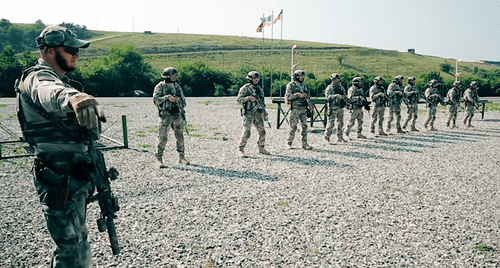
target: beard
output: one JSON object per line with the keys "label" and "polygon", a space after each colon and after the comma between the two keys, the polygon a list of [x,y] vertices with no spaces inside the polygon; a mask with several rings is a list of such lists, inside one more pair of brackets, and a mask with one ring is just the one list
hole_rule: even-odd
{"label": "beard", "polygon": [[77,67],[72,67],[68,66],[67,61],[63,58],[58,50],[55,50],[55,60],[57,64],[58,64],[60,68],[66,72],[71,72],[75,70],[76,68]]}

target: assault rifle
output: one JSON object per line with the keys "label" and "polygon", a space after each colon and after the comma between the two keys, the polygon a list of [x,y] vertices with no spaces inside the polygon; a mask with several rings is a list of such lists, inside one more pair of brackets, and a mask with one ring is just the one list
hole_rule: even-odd
{"label": "assault rifle", "polygon": [[88,148],[88,152],[91,158],[90,169],[90,175],[93,185],[98,193],[89,197],[88,203],[98,201],[100,208],[100,216],[97,221],[98,229],[101,233],[107,230],[109,237],[112,250],[114,255],[118,254],[120,251],[114,222],[115,214],[119,209],[118,201],[111,191],[110,180],[116,180],[119,172],[113,167],[106,169],[104,158],[102,152],[97,150],[95,144],[95,140],[99,139],[99,135],[95,129],[84,130],[88,133],[86,140]]}
{"label": "assault rifle", "polygon": [[176,97],[176,102],[175,102],[178,107],[179,111],[180,111],[182,120],[183,120],[184,128],[186,132],[187,135],[189,135],[188,129],[187,126],[187,121],[186,119],[184,107],[181,104],[178,97]]}
{"label": "assault rifle", "polygon": [[261,110],[261,112],[263,115],[263,120],[267,122],[269,127],[271,128],[271,125],[268,119],[268,115],[266,111],[265,110],[264,106],[255,95],[251,95],[258,101],[256,101],[256,105],[252,108],[252,112],[258,112],[258,110]]}

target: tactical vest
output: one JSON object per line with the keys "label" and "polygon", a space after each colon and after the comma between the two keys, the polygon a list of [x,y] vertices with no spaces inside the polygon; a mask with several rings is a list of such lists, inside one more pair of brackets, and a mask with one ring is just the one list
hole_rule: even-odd
{"label": "tactical vest", "polygon": [[[57,77],[59,76],[51,69],[43,66],[38,65],[29,68],[23,71],[21,78],[16,80],[14,85],[17,96],[18,109],[17,116],[21,127],[24,140],[25,141],[31,144],[42,143],[54,143],[63,144],[74,143],[74,144],[81,143],[84,139],[82,128],[78,123],[75,113],[67,113],[66,117],[58,118],[49,113],[42,107],[34,103],[32,99],[26,91],[23,84],[24,80],[30,73],[39,71],[43,72],[47,72]],[[46,120],[44,121],[38,121],[28,122],[24,113],[23,101],[37,113]]]}

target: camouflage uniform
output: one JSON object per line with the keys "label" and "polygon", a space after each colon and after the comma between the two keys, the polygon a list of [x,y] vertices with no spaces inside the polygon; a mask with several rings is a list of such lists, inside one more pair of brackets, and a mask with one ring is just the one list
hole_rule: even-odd
{"label": "camouflage uniform", "polygon": [[418,110],[419,92],[418,88],[414,87],[414,78],[413,80],[411,79],[415,77],[410,77],[408,80],[408,84],[405,88],[404,91],[406,96],[405,101],[405,102],[407,106],[407,117],[404,123],[403,128],[406,128],[407,125],[412,118],[411,129],[413,131],[418,131],[415,126],[416,120],[418,117]]}
{"label": "camouflage uniform", "polygon": [[448,90],[445,102],[447,105],[449,115],[447,121],[446,126],[450,127],[450,122],[452,121],[451,129],[452,128],[456,128],[456,122],[458,110],[459,104],[460,106],[459,87],[455,86]]}
{"label": "camouflage uniform", "polygon": [[434,127],[434,122],[436,118],[437,106],[440,103],[444,104],[444,100],[443,102],[441,95],[440,97],[439,90],[433,85],[437,85],[437,81],[435,80],[431,80],[431,86],[425,90],[425,96],[427,103],[427,119],[424,124],[425,129],[428,125],[432,126],[430,130],[436,130]]}
{"label": "camouflage uniform", "polygon": [[[309,91],[305,83],[298,80],[294,78],[294,81],[289,82],[286,87],[285,98],[286,102],[291,104],[290,111],[290,128],[289,135],[287,140],[287,144],[291,147],[293,142],[299,121],[301,122],[302,130],[301,134],[302,138],[302,147],[305,149],[311,149],[307,142],[307,113],[308,105],[310,98]],[[304,94],[306,98],[300,98],[298,94]],[[297,73],[299,70],[294,71]]]}
{"label": "camouflage uniform", "polygon": [[[167,142],[168,134],[170,128],[174,129],[174,134],[177,141],[176,144],[177,151],[179,155],[179,162],[185,161],[185,152],[183,130],[185,124],[185,120],[182,116],[186,103],[185,97],[182,89],[177,82],[173,82],[165,80],[158,83],[155,87],[153,94],[153,102],[158,108],[160,120],[159,129],[159,140],[155,156],[161,164],[162,162],[163,153]],[[162,97],[169,95],[177,99],[177,102],[172,102],[168,100],[162,100]]]}
{"label": "camouflage uniform", "polygon": [[22,91],[18,94],[19,114],[19,119],[24,132],[27,140],[35,142],[34,184],[39,196],[47,224],[47,229],[57,246],[51,260],[51,267],[89,267],[91,256],[90,246],[87,239],[86,216],[86,200],[89,196],[89,191],[92,186],[89,174],[88,155],[84,154],[88,147],[66,130],[48,121],[39,111],[46,113],[57,120],[65,123],[69,129],[77,131],[79,127],[69,101],[72,96],[81,93],[70,85],[68,77],[57,72],[45,60],[40,59],[32,72],[26,74],[19,85]]}
{"label": "camouflage uniform", "polygon": [[346,105],[346,93],[344,88],[339,84],[341,83],[335,85],[332,83],[327,86],[325,92],[325,96],[328,103],[328,123],[324,135],[325,140],[330,141],[330,137],[333,131],[335,120],[337,120],[337,129],[336,131],[339,142],[345,141],[342,136],[344,121],[344,108]]}
{"label": "camouflage uniform", "polygon": [[387,124],[386,132],[390,133],[391,125],[395,114],[396,116],[396,127],[398,133],[404,133],[401,128],[400,122],[401,120],[401,103],[404,98],[404,92],[402,87],[400,86],[399,81],[402,81],[403,77],[398,75],[393,82],[388,86],[387,92],[387,96],[389,100],[389,116]]}
{"label": "camouflage uniform", "polygon": [[385,89],[380,85],[376,82],[369,90],[369,94],[372,105],[372,110],[371,133],[375,133],[375,124],[378,120],[379,135],[387,135],[383,130],[383,123],[385,111],[385,104],[387,99],[385,93]]}
{"label": "camouflage uniform", "polygon": [[[255,125],[259,135],[258,144],[259,148],[259,152],[265,154],[270,154],[264,149],[265,143],[265,139],[266,133],[264,125],[264,116],[266,116],[265,106],[264,93],[260,86],[253,84],[249,82],[240,88],[238,93],[237,100],[238,103],[242,104],[242,114],[244,117],[243,125],[244,123],[244,128],[239,146],[240,151],[244,154],[244,149],[251,134],[251,124]],[[251,97],[257,98],[257,102],[251,102]]]}
{"label": "camouflage uniform", "polygon": [[466,115],[463,121],[464,125],[468,127],[472,127],[471,122],[472,118],[474,115],[474,106],[479,100],[476,88],[477,82],[473,81],[472,83],[471,81],[470,87],[465,90],[463,95],[463,99],[465,103],[465,111]]}
{"label": "camouflage uniform", "polygon": [[363,112],[362,108],[366,102],[366,97],[362,87],[358,88],[357,86],[353,85],[348,89],[348,99],[351,106],[352,111],[350,121],[346,129],[346,135],[349,136],[350,130],[354,126],[356,119],[358,122],[357,129],[357,133],[359,138],[366,138],[362,134],[363,116]]}

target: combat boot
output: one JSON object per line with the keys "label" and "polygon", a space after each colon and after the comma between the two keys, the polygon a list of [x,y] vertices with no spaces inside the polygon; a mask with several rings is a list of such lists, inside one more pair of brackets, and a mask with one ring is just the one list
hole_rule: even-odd
{"label": "combat boot", "polygon": [[178,164],[190,165],[190,164],[189,160],[188,162],[184,155],[179,155],[179,160]]}
{"label": "combat boot", "polygon": [[292,142],[288,142],[287,145],[288,145],[288,149],[292,150],[293,149]]}
{"label": "combat boot", "polygon": [[241,158],[246,158],[245,152],[244,151],[244,147],[240,147],[239,150],[239,154]]}
{"label": "combat boot", "polygon": [[270,155],[270,153],[263,147],[259,147],[259,153],[265,155]]}
{"label": "combat boot", "polygon": [[469,123],[467,126],[467,128],[474,128],[474,126]]}
{"label": "combat boot", "polygon": [[416,132],[420,131],[414,126],[412,126],[411,129],[411,131],[418,131]]}
{"label": "combat boot", "polygon": [[435,129],[434,127],[435,126],[431,126],[430,131],[437,131],[436,127]]}
{"label": "combat boot", "polygon": [[338,142],[346,142],[348,141],[344,140],[342,136],[338,136]]}
{"label": "combat boot", "polygon": [[312,148],[313,147],[307,144],[303,144],[302,147],[304,150],[311,150]]}
{"label": "combat boot", "polygon": [[379,132],[379,136],[386,136],[388,135],[384,132],[382,131],[384,130],[380,130]]}
{"label": "combat boot", "polygon": [[397,131],[397,133],[407,133],[404,131],[400,128],[398,128]]}
{"label": "combat boot", "polygon": [[156,164],[156,166],[159,168],[164,168],[166,167],[163,163],[162,159],[162,155],[155,155],[156,161],[157,159]]}
{"label": "combat boot", "polygon": [[326,136],[325,134],[324,138],[325,142],[330,143],[330,136]]}
{"label": "combat boot", "polygon": [[361,138],[365,139],[367,137],[361,134],[362,133],[357,133],[357,138]]}

